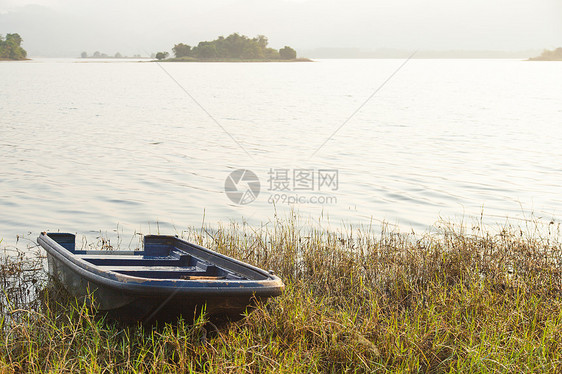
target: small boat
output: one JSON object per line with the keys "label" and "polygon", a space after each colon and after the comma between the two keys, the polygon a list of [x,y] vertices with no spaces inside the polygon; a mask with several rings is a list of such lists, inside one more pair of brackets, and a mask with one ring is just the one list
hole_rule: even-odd
{"label": "small boat", "polygon": [[237,319],[258,299],[264,299],[280,295],[284,288],[283,282],[270,271],[266,271],[173,236],[145,235],[143,250],[77,250],[75,244],[75,235],[67,233],[42,233],[38,238],[38,242],[47,252],[49,273],[57,280],[74,296],[88,301],[99,310],[124,323],[164,321],[172,321],[181,315],[188,321],[204,310],[209,317]]}

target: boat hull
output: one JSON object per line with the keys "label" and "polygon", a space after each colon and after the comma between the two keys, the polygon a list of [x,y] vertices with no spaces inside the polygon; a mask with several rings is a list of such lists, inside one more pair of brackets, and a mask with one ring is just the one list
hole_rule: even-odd
{"label": "boat hull", "polygon": [[37,242],[47,251],[50,275],[56,279],[74,296],[91,304],[97,309],[122,322],[129,323],[135,322],[170,321],[180,316],[190,321],[203,311],[210,317],[236,319],[258,300],[278,296],[283,291],[284,285],[280,279],[268,272],[174,237],[164,236],[145,236],[145,251],[128,252],[126,256],[120,256],[119,252],[103,251],[80,251],[74,249],[74,234],[50,234],[42,233]]}

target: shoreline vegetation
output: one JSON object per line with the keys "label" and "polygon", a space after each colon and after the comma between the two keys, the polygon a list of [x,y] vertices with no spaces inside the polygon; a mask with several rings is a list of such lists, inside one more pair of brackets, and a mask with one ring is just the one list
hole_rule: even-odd
{"label": "shoreline vegetation", "polygon": [[250,38],[244,35],[233,33],[226,37],[220,35],[217,39],[210,41],[200,41],[197,46],[191,46],[183,43],[175,44],[172,49],[174,56],[173,58],[168,58],[169,52],[159,52],[155,54],[155,58],[159,61],[172,62],[311,62],[312,60],[305,58],[297,58],[297,53],[293,48],[286,46],[278,50],[268,47],[268,38],[263,35],[259,35],[254,38]]}
{"label": "shoreline vegetation", "polygon": [[[481,222],[467,227],[441,222],[436,232],[416,236],[392,231],[385,225],[380,232],[344,226],[335,231],[321,229],[322,222],[301,222],[297,216],[278,218],[258,228],[235,222],[216,228],[191,228],[177,233],[180,237],[266,269],[273,269],[287,285],[284,294],[266,303],[260,303],[240,321],[215,326],[203,316],[160,326],[119,326],[68,295],[46,278],[44,271],[45,259],[26,251],[5,252],[1,263],[0,282],[0,371],[5,372],[248,372],[402,372],[515,372],[558,373],[562,368],[562,251],[559,224],[527,223],[525,227],[507,225],[492,233]],[[118,249],[118,244],[102,239],[88,246]],[[139,234],[119,242],[132,248],[139,246]]]}
{"label": "shoreline vegetation", "polygon": [[528,61],[562,61],[562,47],[560,47],[553,50],[544,50],[540,56],[529,58]]}
{"label": "shoreline vegetation", "polygon": [[1,33],[0,35],[0,61],[10,61],[29,60],[27,57],[27,52],[20,46],[23,40],[19,34],[14,33],[12,34],[6,34],[5,38]]}
{"label": "shoreline vegetation", "polygon": [[168,58],[159,62],[313,62],[313,60],[306,58],[284,59],[265,59],[267,58],[259,59],[253,59],[231,58],[203,58],[183,57],[178,58]]}

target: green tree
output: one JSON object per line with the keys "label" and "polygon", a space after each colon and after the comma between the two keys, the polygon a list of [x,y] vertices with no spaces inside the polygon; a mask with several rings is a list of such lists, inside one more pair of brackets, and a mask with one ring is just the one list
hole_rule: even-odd
{"label": "green tree", "polygon": [[16,60],[21,60],[26,58],[27,52],[20,46],[23,40],[19,34],[15,33],[13,34],[6,34],[6,37],[4,38],[0,36],[0,58]]}
{"label": "green tree", "polygon": [[87,52],[85,51],[81,53],[81,58],[87,58],[88,56]]}
{"label": "green tree", "polygon": [[183,43],[180,43],[175,45],[172,49],[173,52],[176,58],[186,57],[191,55],[192,51],[191,46],[187,45]]}
{"label": "green tree", "polygon": [[162,60],[168,57],[169,53],[167,52],[158,52],[155,57],[159,60]]}
{"label": "green tree", "polygon": [[285,60],[289,60],[296,59],[296,51],[292,48],[288,46],[286,46],[278,51],[281,59]]}
{"label": "green tree", "polygon": [[263,58],[264,56],[264,51],[260,48],[258,44],[254,42],[255,43],[247,43],[244,47],[243,51],[240,57],[247,59],[256,59]]}
{"label": "green tree", "polygon": [[266,36],[262,35],[258,35],[257,37],[253,39],[258,45],[261,50],[265,51],[267,47],[268,43],[268,39]]}
{"label": "green tree", "polygon": [[212,42],[215,45],[217,57],[224,58],[228,58],[229,56],[229,52],[227,46],[228,46],[228,42],[226,40],[223,36],[219,36],[217,39]]}
{"label": "green tree", "polygon": [[215,45],[210,42],[200,42],[198,46],[197,47],[197,57],[202,58],[216,58],[217,56],[217,50]]}
{"label": "green tree", "polygon": [[280,58],[279,51],[275,49],[271,48],[266,48],[264,54],[265,58],[272,59],[278,59]]}
{"label": "green tree", "polygon": [[226,48],[228,52],[228,57],[233,58],[241,58],[244,50],[245,41],[249,39],[245,36],[242,36],[237,33],[230,34],[225,40]]}

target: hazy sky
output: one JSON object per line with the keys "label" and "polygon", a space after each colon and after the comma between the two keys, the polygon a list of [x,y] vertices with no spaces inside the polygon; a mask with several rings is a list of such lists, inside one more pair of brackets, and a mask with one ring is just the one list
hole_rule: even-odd
{"label": "hazy sky", "polygon": [[170,49],[175,44],[181,42],[193,45],[202,40],[211,40],[219,36],[237,32],[250,36],[261,34],[268,36],[272,47],[277,48],[288,45],[300,50],[329,47],[392,48],[411,50],[521,50],[551,48],[562,46],[562,0],[386,0],[178,0],[139,0],[133,1],[109,0],[0,0],[0,34],[18,32],[24,39],[24,47],[31,56],[76,57],[83,51],[99,51],[110,54],[118,52],[129,55]]}

